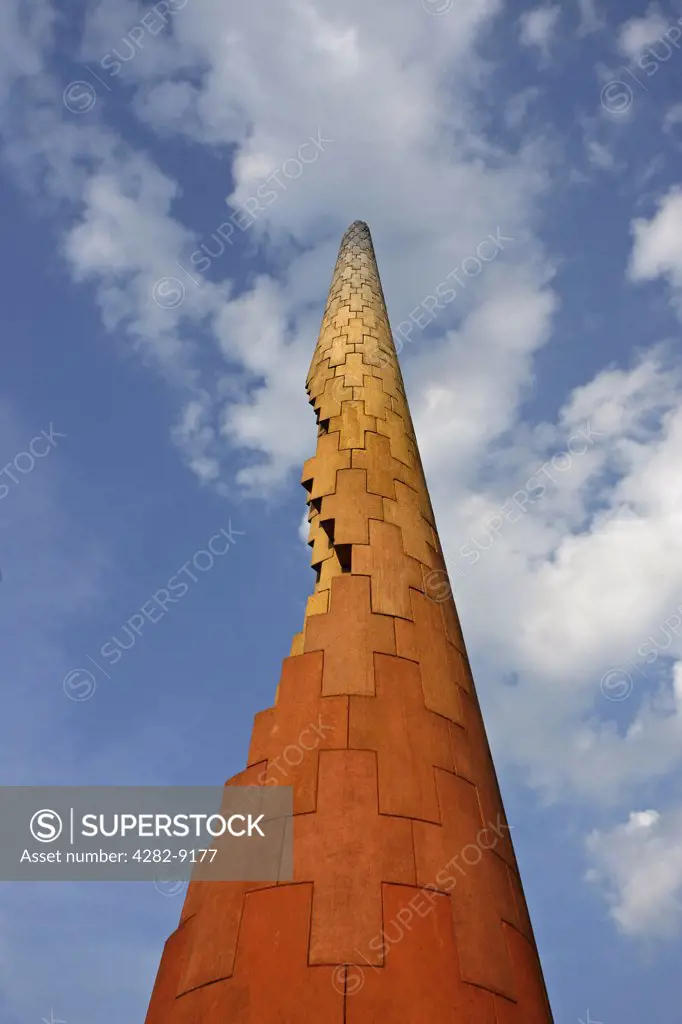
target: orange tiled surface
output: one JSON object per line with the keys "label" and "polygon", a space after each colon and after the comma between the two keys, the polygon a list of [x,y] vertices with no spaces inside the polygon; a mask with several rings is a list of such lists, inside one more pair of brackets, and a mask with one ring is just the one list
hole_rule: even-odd
{"label": "orange tiled surface", "polygon": [[307,382],[308,394],[319,424],[317,451],[304,465],[302,479],[309,506],[311,562],[316,578],[302,627],[284,664],[275,704],[256,716],[247,770],[229,781],[230,785],[292,785],[294,794],[294,881],[290,883],[190,883],[179,927],[167,941],[147,1017],[147,1024],[345,1024],[550,1024],[552,1018],[525,900],[456,611],[451,594],[389,323],[368,227],[356,221],[343,238]]}

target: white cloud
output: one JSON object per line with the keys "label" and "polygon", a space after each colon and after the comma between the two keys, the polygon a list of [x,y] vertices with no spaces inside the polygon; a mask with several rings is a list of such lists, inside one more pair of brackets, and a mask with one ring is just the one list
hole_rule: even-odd
{"label": "white cloud", "polygon": [[[665,775],[681,764],[682,719],[673,701],[671,680],[642,682],[631,667],[639,687],[628,706],[631,728],[625,736],[609,721],[611,706],[600,688],[600,679],[607,670],[639,660],[637,649],[682,601],[681,559],[682,494],[677,482],[682,428],[682,382],[661,354],[647,357],[629,371],[609,370],[574,392],[555,425],[513,431],[501,458],[481,462],[448,474],[434,472],[433,443],[421,444],[436,509],[468,642],[476,653],[480,678],[485,679],[484,700],[495,749],[524,770],[527,778],[552,798],[617,801],[646,780]],[[590,445],[567,444],[582,429],[593,439]],[[514,511],[513,495],[526,510],[508,520],[501,508]],[[585,453],[550,461],[553,454],[585,447]],[[486,523],[493,515],[503,520],[497,538]],[[682,656],[682,645],[678,637],[667,654]],[[512,688],[502,683],[512,672],[519,680]],[[621,512],[606,520],[599,510]],[[524,500],[523,490],[537,497]]]}
{"label": "white cloud", "polygon": [[596,0],[577,0],[580,18],[580,23],[578,29],[578,35],[583,36],[591,34],[605,27],[605,22],[603,18],[599,13]]}
{"label": "white cloud", "polygon": [[547,58],[562,9],[558,6],[540,6],[524,13],[520,20],[521,25],[520,40],[523,45],[538,47]]}
{"label": "white cloud", "polygon": [[[74,198],[69,167],[82,174],[84,148],[90,176],[78,183],[85,202],[63,246],[76,278],[94,283],[107,327],[120,336],[124,330],[142,356],[187,393],[186,406],[175,427],[174,437],[201,481],[217,480],[229,445],[244,453],[238,480],[252,490],[277,485],[302,459],[312,436],[306,406],[299,398],[339,237],[347,224],[369,210],[394,317],[399,319],[496,228],[519,239],[518,251],[504,254],[512,288],[520,274],[530,297],[545,285],[539,246],[527,229],[535,196],[547,186],[541,152],[532,145],[505,160],[480,137],[465,89],[485,72],[475,42],[499,7],[495,0],[467,4],[438,26],[419,9],[404,8],[389,24],[358,2],[341,12],[329,3],[294,3],[289,10],[272,1],[266,19],[246,9],[228,14],[223,5],[206,0],[174,15],[172,40],[157,35],[125,67],[126,76],[139,85],[145,100],[136,109],[158,130],[235,146],[233,203],[243,202],[312,135],[333,141],[300,181],[286,179],[275,203],[263,209],[245,240],[288,249],[292,237],[299,246],[276,279],[262,278],[236,299],[230,282],[193,286],[175,266],[192,244],[192,235],[173,215],[180,187],[98,125],[94,108],[82,144],[58,109],[27,112],[20,144],[11,136],[17,173],[35,165],[56,196]],[[90,56],[113,44],[135,13],[131,7],[111,25],[101,4],[89,24],[86,51]],[[179,304],[151,301],[156,280],[177,277],[168,287],[184,296]],[[211,69],[200,87],[179,80],[198,61]],[[168,73],[173,61],[181,101],[177,105],[158,75]],[[462,313],[483,297],[473,284],[457,303]],[[207,336],[201,359],[210,372],[197,372],[197,329]],[[444,77],[455,70],[462,92],[445,90]],[[486,273],[489,283],[506,275],[501,261]],[[459,140],[454,148],[439,141],[445,126]],[[282,413],[287,413],[287,432],[275,428]],[[458,312],[454,306],[444,313],[443,326]],[[216,209],[216,228],[230,211]],[[444,222],[443,202],[454,211]]]}
{"label": "white cloud", "polygon": [[667,938],[679,933],[682,915],[682,808],[661,812],[653,810],[631,813],[627,822],[606,831],[595,830],[587,839],[587,849],[593,865],[588,874],[588,879],[604,887],[612,917],[621,931],[629,936]]}
{"label": "white cloud", "polygon": [[307,547],[308,543],[308,536],[310,527],[307,510],[302,516],[299,526],[298,535],[303,544]]}
{"label": "white cloud", "polygon": [[682,123],[682,103],[678,103],[669,108],[665,115],[663,123],[663,128],[666,133],[672,134],[678,124]]}
{"label": "white cloud", "polygon": [[534,103],[540,95],[540,90],[536,87],[529,87],[514,95],[508,100],[505,111],[505,121],[508,126],[513,129],[518,129],[526,119],[528,114]]}
{"label": "white cloud", "polygon": [[[618,145],[618,136],[614,134],[613,124],[603,118],[584,116],[576,116],[576,126],[582,130],[582,138],[588,163],[591,168],[604,172],[621,172],[625,170],[625,165],[623,161],[617,159]],[[585,180],[594,181],[593,176],[589,175]]]}
{"label": "white cloud", "polygon": [[46,58],[45,50],[51,45],[56,15],[51,6],[38,0],[25,0],[21,7],[11,2],[0,4],[0,100],[4,106],[7,101],[10,89],[17,79],[38,75],[43,72]]}
{"label": "white cloud", "polygon": [[631,60],[635,60],[644,48],[662,39],[670,24],[655,6],[651,5],[644,17],[631,18],[620,27],[618,37],[618,47],[621,53]]}
{"label": "white cloud", "polygon": [[[516,273],[503,273],[501,281],[481,281],[482,301],[464,320],[458,329],[448,334],[444,344],[427,349],[424,344],[407,368],[412,410],[424,458],[428,463],[434,492],[448,491],[448,479],[472,480],[487,446],[506,431],[515,415],[523,388],[532,378],[532,355],[548,340],[556,299],[549,288],[542,289],[532,271],[519,269]],[[488,372],[491,365],[498,367],[495,375]]]}
{"label": "white cloud", "polygon": [[600,170],[610,170],[614,168],[615,164],[615,158],[611,150],[606,146],[596,140],[593,139],[586,142],[588,157],[590,164]]}
{"label": "white cloud", "polygon": [[634,239],[633,249],[628,270],[630,279],[634,281],[645,281],[665,277],[674,288],[682,288],[682,187],[672,188],[659,202],[657,211],[650,219],[638,218],[632,222],[631,229]]}

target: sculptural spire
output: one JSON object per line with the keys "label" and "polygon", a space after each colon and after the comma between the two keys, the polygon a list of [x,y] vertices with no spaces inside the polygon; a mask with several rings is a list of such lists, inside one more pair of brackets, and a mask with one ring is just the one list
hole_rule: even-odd
{"label": "sculptural spire", "polygon": [[284,662],[275,705],[256,716],[247,769],[227,784],[293,786],[294,881],[290,883],[191,882],[179,927],[167,941],[146,1024],[296,1024],[314,1020],[332,1024],[416,1024],[548,1024],[552,1020],[532,929],[419,455],[368,226],[355,221],[343,237],[306,387],[318,421],[317,448],[301,474],[308,501],[314,584],[301,630]]}

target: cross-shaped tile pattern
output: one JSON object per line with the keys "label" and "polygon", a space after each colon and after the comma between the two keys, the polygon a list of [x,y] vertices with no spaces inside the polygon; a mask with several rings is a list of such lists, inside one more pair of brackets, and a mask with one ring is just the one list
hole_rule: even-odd
{"label": "cross-shaped tile pattern", "polygon": [[307,620],[305,630],[305,651],[324,651],[324,663],[322,691],[324,697],[339,694],[375,694],[374,653],[395,654],[395,638],[393,620],[387,615],[373,614],[370,603],[369,580],[361,576],[343,575],[332,580],[330,608],[328,614],[316,615]]}
{"label": "cross-shaped tile pattern", "polygon": [[337,488],[335,494],[326,496],[322,499],[320,518],[321,525],[329,528],[334,538],[334,545],[369,544],[369,519],[381,519],[383,514],[383,506],[381,498],[368,492],[366,471],[358,469],[340,470],[337,475]]}
{"label": "cross-shaped tile pattern", "polygon": [[372,749],[378,751],[379,812],[440,823],[440,814],[436,790],[434,765],[454,773],[455,765],[450,723],[443,717],[429,713],[424,704],[419,667],[411,661],[384,655],[375,655],[376,697],[350,697],[349,748]]}
{"label": "cross-shaped tile pattern", "polygon": [[372,609],[378,613],[411,619],[410,587],[420,588],[422,584],[422,568],[417,560],[406,555],[403,545],[404,537],[400,528],[383,521],[371,520],[369,524],[370,540],[368,546],[354,545],[352,551],[352,570],[354,574],[368,575],[371,579]]}
{"label": "cross-shaped tile pattern", "polygon": [[517,997],[512,967],[502,922],[508,916],[513,897],[504,862],[493,851],[498,836],[481,817],[475,787],[452,774],[436,771],[438,794],[443,817],[441,826],[416,821],[414,829],[418,884],[450,892],[455,933],[458,940],[460,972],[465,980],[513,1000]]}
{"label": "cross-shaped tile pattern", "polygon": [[422,514],[420,498],[418,492],[397,480],[395,484],[396,501],[384,500],[385,521],[400,526],[406,554],[416,559],[426,566],[433,567],[436,563],[436,543],[433,530]]}
{"label": "cross-shaped tile pattern", "polygon": [[379,814],[377,804],[377,772],[375,752],[363,750],[338,751],[323,751],[320,755],[318,811],[315,815],[302,815],[295,823],[294,870],[297,881],[314,880],[313,910],[309,957],[311,964],[327,964],[339,958],[343,962],[352,962],[360,949],[369,950],[370,963],[382,964],[382,949],[372,949],[371,940],[382,932],[381,882],[416,884],[411,824],[408,819]]}

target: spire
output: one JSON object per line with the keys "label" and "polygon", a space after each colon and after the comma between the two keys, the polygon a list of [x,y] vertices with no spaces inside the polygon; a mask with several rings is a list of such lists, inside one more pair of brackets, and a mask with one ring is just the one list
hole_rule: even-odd
{"label": "spire", "polygon": [[316,576],[302,628],[285,660],[274,706],[256,715],[247,768],[228,785],[291,785],[294,799],[294,883],[191,882],[179,926],[166,944],[146,1024],[280,1024],[365,1024],[386,1020],[394,1024],[551,1024],[552,1018],[520,878],[429,497],[388,318],[369,228],[356,220],[343,236],[306,388],[318,422],[317,452],[304,465],[302,479],[309,507],[311,564]]}

